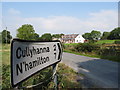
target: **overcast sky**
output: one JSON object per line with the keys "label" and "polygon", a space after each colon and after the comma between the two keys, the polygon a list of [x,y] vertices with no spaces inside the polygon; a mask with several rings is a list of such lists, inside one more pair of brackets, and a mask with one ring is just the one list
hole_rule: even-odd
{"label": "overcast sky", "polygon": [[77,33],[82,34],[94,30],[98,30],[102,32],[106,31],[110,31],[117,27],[118,25],[118,3],[116,2],[2,2],[2,26],[4,30],[6,26],[11,33],[13,37],[15,37],[17,32],[16,30],[21,26],[24,24],[29,24],[33,25],[34,28],[36,33],[37,33],[40,35],[44,33],[53,33],[51,34],[60,33],[68,34]]}

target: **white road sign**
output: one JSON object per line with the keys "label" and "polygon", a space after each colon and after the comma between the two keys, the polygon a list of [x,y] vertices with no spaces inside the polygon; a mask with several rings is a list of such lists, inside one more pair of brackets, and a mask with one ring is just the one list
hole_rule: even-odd
{"label": "white road sign", "polygon": [[61,61],[62,55],[61,43],[58,41],[48,42],[32,41],[28,41],[17,39],[13,39],[12,43],[11,44],[11,82],[13,87],[14,87],[31,76],[36,73],[45,68]]}

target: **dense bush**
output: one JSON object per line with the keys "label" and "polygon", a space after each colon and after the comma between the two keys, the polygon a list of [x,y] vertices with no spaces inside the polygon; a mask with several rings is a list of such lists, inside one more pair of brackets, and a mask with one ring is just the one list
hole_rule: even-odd
{"label": "dense bush", "polygon": [[101,43],[103,44],[91,43],[80,43],[73,46],[72,44],[66,45],[65,43],[65,47],[64,51],[67,52],[65,51],[72,53],[79,53],[81,55],[96,57],[104,59],[106,59],[114,61],[120,62],[120,46],[115,44],[109,44]]}
{"label": "dense bush", "polygon": [[10,79],[10,65],[4,65],[3,63],[2,68],[2,87],[3,89],[7,88],[11,88]]}
{"label": "dense bush", "polygon": [[98,54],[101,55],[120,55],[120,50],[115,47],[111,46],[112,47],[107,48],[109,47],[105,47],[98,50]]}
{"label": "dense bush", "polygon": [[[31,77],[25,81],[23,82],[21,86],[24,87],[28,86],[35,85],[41,82],[45,82],[43,84],[36,86],[32,88],[29,89],[32,90],[46,90],[54,88],[55,85],[52,78],[50,78],[52,75],[53,74],[52,67],[48,67],[50,68],[47,68],[43,70]],[[79,84],[76,80],[75,82],[76,79],[74,78],[79,75],[78,74],[70,68],[64,64],[59,64],[57,72],[58,79],[57,77],[58,88],[73,88],[78,87],[78,88],[82,87],[80,85],[80,82]],[[2,69],[2,89],[4,90],[4,89],[8,90],[6,89],[12,89],[10,90],[14,89],[11,87],[10,78],[10,65],[4,65],[3,63],[2,67],[3,71]],[[26,88],[25,90],[27,90]]]}
{"label": "dense bush", "polygon": [[120,50],[118,49],[115,48],[117,47],[109,47],[111,48],[104,47],[106,48],[102,48],[97,51],[97,54],[101,56],[100,57],[103,59],[106,59],[115,61],[120,62],[120,55],[119,57],[120,53]]}
{"label": "dense bush", "polygon": [[75,46],[75,50],[78,52],[82,52],[80,51],[85,52],[91,52],[96,50],[100,48],[98,45],[90,43],[79,43],[79,44]]}
{"label": "dense bush", "polygon": [[64,45],[63,49],[70,50],[74,51],[74,47],[78,44],[73,45],[75,44],[62,44]]}
{"label": "dense bush", "polygon": [[66,47],[64,43],[60,43],[62,44],[62,48],[65,49]]}
{"label": "dense bush", "polygon": [[120,40],[117,40],[113,43],[117,44],[120,44]]}
{"label": "dense bush", "polygon": [[[43,84],[33,88],[47,89],[49,87],[49,83],[51,79],[50,80],[48,79],[52,76],[52,72],[51,67],[46,69],[45,69],[36,74],[28,79],[22,83],[23,88],[25,85],[25,87],[28,86],[37,84],[43,81],[47,80],[49,80],[43,83]],[[10,81],[10,65],[4,65],[3,63],[2,68],[2,89],[11,89],[9,88],[13,89],[12,88]]]}

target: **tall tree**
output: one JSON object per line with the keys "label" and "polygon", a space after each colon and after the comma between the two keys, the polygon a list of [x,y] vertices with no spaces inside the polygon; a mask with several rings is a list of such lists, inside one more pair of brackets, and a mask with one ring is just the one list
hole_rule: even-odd
{"label": "tall tree", "polygon": [[50,33],[46,33],[42,35],[40,39],[44,41],[52,41],[52,37]]}
{"label": "tall tree", "polygon": [[92,40],[92,41],[100,39],[101,35],[101,33],[102,32],[98,31],[93,30],[93,31],[90,32],[92,33],[84,33],[82,36],[87,40]]}
{"label": "tall tree", "polygon": [[82,35],[86,40],[90,40],[91,39],[90,35],[92,34],[90,33],[85,33]]}
{"label": "tall tree", "polygon": [[119,27],[117,28],[116,28],[110,32],[110,36],[109,34],[108,39],[112,39],[110,40],[116,39],[120,39],[120,27]]}
{"label": "tall tree", "polygon": [[110,32],[103,32],[101,39],[104,40],[106,40],[110,34]]}
{"label": "tall tree", "polygon": [[90,36],[92,40],[99,40],[101,36],[101,32],[100,31],[96,31],[94,30],[92,31]]}
{"label": "tall tree", "polygon": [[63,36],[61,35],[65,35],[61,33],[62,34],[53,34],[52,37],[55,38],[61,38]]}
{"label": "tall tree", "polygon": [[24,24],[26,25],[23,25],[19,28],[17,30],[18,34],[17,32],[17,36],[19,39],[28,40],[34,40],[35,31],[32,25],[28,24]]}
{"label": "tall tree", "polygon": [[34,40],[38,40],[39,38],[39,34],[35,33],[34,34]]}
{"label": "tall tree", "polygon": [[0,45],[2,42],[2,32],[0,32]]}
{"label": "tall tree", "polygon": [[4,30],[1,32],[2,39],[2,43],[10,43],[10,41],[12,38],[11,34],[10,36],[10,31]]}

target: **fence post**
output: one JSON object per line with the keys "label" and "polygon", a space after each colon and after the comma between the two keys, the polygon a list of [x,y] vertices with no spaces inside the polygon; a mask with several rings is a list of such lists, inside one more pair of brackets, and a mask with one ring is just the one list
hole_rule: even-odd
{"label": "fence post", "polygon": [[22,90],[24,89],[21,89],[22,85],[22,83],[20,83],[20,84],[13,88],[13,90]]}
{"label": "fence post", "polygon": [[12,89],[14,90],[18,90],[18,86],[17,86]]}
{"label": "fence post", "polygon": [[18,86],[18,89],[20,90],[24,90],[22,88],[22,84],[21,82]]}
{"label": "fence post", "polygon": [[58,87],[57,82],[57,77],[56,72],[58,65],[59,64],[54,64],[53,67],[53,79],[55,80],[53,80],[55,84],[55,90],[57,90]]}

